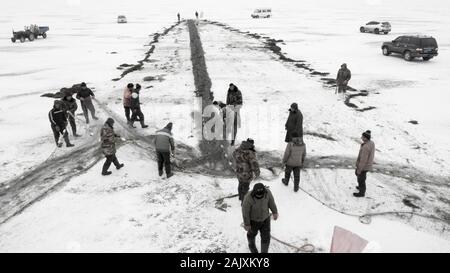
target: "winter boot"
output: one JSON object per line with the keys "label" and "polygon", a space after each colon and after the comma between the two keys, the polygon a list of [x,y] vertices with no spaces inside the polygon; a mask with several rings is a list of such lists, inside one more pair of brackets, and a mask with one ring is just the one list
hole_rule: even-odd
{"label": "winter boot", "polygon": [[359,193],[353,193],[353,196],[356,197],[364,197],[365,195],[361,193],[357,192]]}
{"label": "winter boot", "polygon": [[143,128],[148,128],[150,126],[143,124],[145,125],[140,126]]}
{"label": "winter boot", "polygon": [[76,137],[81,137],[81,135],[80,135],[75,132],[73,132],[73,136]]}
{"label": "winter boot", "polygon": [[58,148],[62,147],[63,143],[56,143],[56,144]]}
{"label": "winter boot", "polygon": [[102,172],[102,175],[107,176],[107,175],[111,175],[113,173],[110,171],[105,171],[107,172]]}
{"label": "winter boot", "polygon": [[173,176],[174,175],[172,171],[171,173],[167,174],[167,179]]}
{"label": "winter boot", "polygon": [[67,142],[66,147],[72,147],[76,145],[69,143],[68,143]]}
{"label": "winter boot", "polygon": [[287,186],[288,186],[288,182],[289,183],[284,177],[282,180],[282,182],[283,184]]}
{"label": "winter boot", "polygon": [[299,185],[297,184],[298,185],[294,185],[294,192],[298,192],[299,188]]}
{"label": "winter boot", "polygon": [[123,162],[122,164],[120,164],[117,166],[116,167],[117,170],[122,169],[120,168],[124,167],[124,166]]}
{"label": "winter boot", "polygon": [[134,126],[134,122],[133,121],[129,123],[129,126],[132,128],[136,128],[136,126]]}
{"label": "winter boot", "polygon": [[95,116],[93,116],[94,121],[95,120],[98,120],[99,118]]}
{"label": "winter boot", "polygon": [[159,174],[159,176],[162,176],[163,174],[163,170],[158,170]]}

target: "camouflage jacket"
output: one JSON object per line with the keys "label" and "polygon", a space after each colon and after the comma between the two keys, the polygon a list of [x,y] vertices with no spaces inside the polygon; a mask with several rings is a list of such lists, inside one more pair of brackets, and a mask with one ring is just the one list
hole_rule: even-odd
{"label": "camouflage jacket", "polygon": [[71,100],[66,100],[66,98],[64,97],[60,100],[63,102],[64,106],[64,110],[69,112],[74,113],[77,109],[78,108],[76,100],[72,98]]}
{"label": "camouflage jacket", "polygon": [[115,136],[114,129],[108,124],[106,122],[101,130],[101,139],[102,143],[101,146],[103,154],[107,156],[109,155],[113,155],[116,153],[115,142]]}
{"label": "camouflage jacket", "polygon": [[239,181],[246,182],[250,183],[254,176],[257,177],[260,175],[260,171],[259,166],[254,149],[253,145],[247,141],[243,141],[240,147],[236,149],[233,153],[233,157],[235,160],[237,177]]}

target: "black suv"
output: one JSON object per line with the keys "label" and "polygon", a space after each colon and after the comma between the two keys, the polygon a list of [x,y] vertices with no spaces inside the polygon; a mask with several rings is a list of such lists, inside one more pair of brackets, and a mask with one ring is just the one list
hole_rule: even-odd
{"label": "black suv", "polygon": [[427,61],[434,57],[438,55],[438,46],[435,38],[428,36],[401,36],[390,42],[383,42],[382,49],[383,55],[387,56],[393,53],[397,53],[402,54],[405,60],[410,61],[416,57],[422,57],[424,61]]}

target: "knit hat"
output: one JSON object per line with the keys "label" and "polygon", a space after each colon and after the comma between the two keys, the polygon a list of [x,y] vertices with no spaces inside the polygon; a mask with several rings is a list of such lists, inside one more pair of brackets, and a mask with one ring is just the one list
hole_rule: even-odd
{"label": "knit hat", "polygon": [[173,125],[173,123],[171,122],[169,122],[166,126],[165,128],[169,129],[171,132]]}
{"label": "knit hat", "polygon": [[252,195],[257,198],[259,199],[263,197],[266,192],[267,191],[265,185],[261,183],[256,183],[258,184],[255,184],[252,191]]}
{"label": "knit hat", "polygon": [[82,82],[81,85],[81,87],[86,87],[86,83],[84,82]]}
{"label": "knit hat", "polygon": [[115,121],[111,118],[108,118],[106,121],[106,123],[110,125],[112,127]]}
{"label": "knit hat", "polygon": [[134,84],[133,83],[129,83],[127,86],[127,88],[133,88],[134,86]]}
{"label": "knit hat", "polygon": [[254,140],[250,138],[248,138],[247,141],[248,142],[253,145],[254,144]]}
{"label": "knit hat", "polygon": [[136,90],[140,90],[141,89],[141,85],[140,84],[136,84]]}
{"label": "knit hat", "polygon": [[372,131],[368,130],[362,133],[363,138],[364,137],[369,140],[371,139],[371,132]]}

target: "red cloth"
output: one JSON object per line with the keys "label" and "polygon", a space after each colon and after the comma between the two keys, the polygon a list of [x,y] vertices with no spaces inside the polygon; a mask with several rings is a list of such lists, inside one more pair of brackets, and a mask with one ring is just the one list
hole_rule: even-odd
{"label": "red cloth", "polygon": [[332,240],[330,253],[358,253],[362,252],[368,243],[368,241],[349,231],[340,227],[335,226]]}

